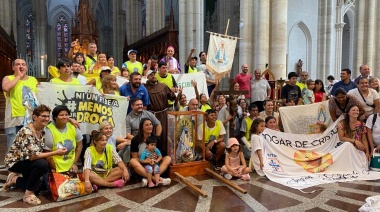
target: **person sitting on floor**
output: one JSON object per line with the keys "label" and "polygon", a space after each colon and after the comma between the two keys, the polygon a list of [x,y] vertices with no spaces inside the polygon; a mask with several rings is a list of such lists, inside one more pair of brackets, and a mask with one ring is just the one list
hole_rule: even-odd
{"label": "person sitting on floor", "polygon": [[[94,130],[91,134],[92,145],[86,149],[83,168],[84,172],[83,176],[85,181],[85,191],[88,193],[98,190],[98,186],[111,187],[122,188],[129,179],[129,173],[124,163],[119,156],[113,146],[107,143],[107,137],[101,132]],[[113,164],[117,164],[118,167],[113,168]]]}
{"label": "person sitting on floor", "polygon": [[[147,144],[146,145],[147,138],[153,135],[157,137],[157,142],[156,146],[161,146],[161,142],[157,136],[153,134],[153,126],[152,121],[148,118],[141,118],[139,126],[137,135],[132,138],[131,143],[131,159],[129,164],[131,171],[136,173],[142,177],[143,177],[142,182],[142,187],[148,186],[147,174],[146,170],[140,162],[140,157],[142,153],[146,148]],[[171,161],[171,157],[167,156],[164,156],[161,163],[160,168],[161,173],[164,173],[167,169]],[[161,177],[159,183],[163,185],[170,185],[171,181],[170,178],[165,179]]]}
{"label": "person sitting on floor", "polygon": [[[48,172],[48,163],[46,158],[55,155],[64,155],[67,149],[63,147],[52,152],[43,152],[44,141],[45,133],[44,129],[48,124],[50,120],[50,108],[44,105],[40,105],[35,108],[32,115],[33,121],[26,126],[20,129],[16,135],[15,139],[9,150],[5,156],[5,165],[10,173],[3,187],[3,191],[9,191],[12,185],[14,185],[25,190],[23,201],[32,205],[37,205],[41,204],[41,200],[34,195],[39,190],[40,184],[40,179],[44,174]],[[22,176],[17,175],[21,172]]]}
{"label": "person sitting on floor", "polygon": [[222,172],[224,177],[229,180],[233,177],[235,177],[239,178],[243,180],[250,180],[250,176],[249,173],[251,170],[246,166],[246,162],[240,145],[237,139],[235,138],[230,138],[228,141],[227,153],[226,154],[225,160],[225,164],[221,169]]}
{"label": "person sitting on floor", "polygon": [[[221,121],[217,120],[217,114],[214,109],[210,109],[206,111],[207,115],[207,119],[205,129],[205,138],[206,156],[205,160],[213,160],[215,170],[219,171],[220,169],[219,163],[224,153],[225,149],[224,137],[226,133],[226,131]],[[203,129],[203,123],[198,128],[198,144],[199,150],[203,148],[199,145],[202,145]]]}

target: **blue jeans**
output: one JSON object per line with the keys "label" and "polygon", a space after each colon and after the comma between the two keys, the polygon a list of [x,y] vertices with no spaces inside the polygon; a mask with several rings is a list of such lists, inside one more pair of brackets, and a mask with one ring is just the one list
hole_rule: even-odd
{"label": "blue jeans", "polygon": [[7,150],[8,152],[15,139],[17,132],[23,127],[22,125],[20,126],[10,127],[5,129],[5,131],[7,142]]}

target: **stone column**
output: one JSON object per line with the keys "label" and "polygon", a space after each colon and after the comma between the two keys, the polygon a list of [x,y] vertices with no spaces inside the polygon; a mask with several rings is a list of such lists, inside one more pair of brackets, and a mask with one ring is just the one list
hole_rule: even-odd
{"label": "stone column", "polygon": [[35,76],[39,76],[40,73],[42,78],[47,76],[47,70],[46,61],[44,66],[43,68],[44,72],[43,74],[41,71],[41,62],[40,64],[41,57],[45,57],[47,54],[47,36],[46,32],[47,32],[46,28],[47,24],[46,3],[46,0],[36,0],[32,1],[32,12],[33,16],[35,19],[35,51],[36,55],[35,59],[36,65],[36,73],[39,73]]}
{"label": "stone column", "polygon": [[8,0],[2,0],[0,1],[1,5],[1,14],[2,12],[1,19],[1,25],[3,28],[8,34],[9,36],[11,29],[11,3],[16,4],[16,2],[11,2]]}
{"label": "stone column", "polygon": [[261,69],[263,72],[265,69],[265,64],[269,63],[269,31],[270,19],[269,15],[270,9],[270,1],[266,1],[256,0],[254,3],[257,8],[256,13],[258,14],[254,16],[254,23],[253,27],[256,32],[254,35],[254,55],[255,63],[253,69]]}
{"label": "stone column", "polygon": [[179,14],[186,14],[184,15],[180,15],[179,18],[179,50],[175,50],[179,52],[179,60],[182,70],[184,70],[184,65],[186,62],[187,57],[190,51],[190,49],[195,48],[196,52],[194,56],[197,56],[198,52],[203,50],[203,36],[204,26],[203,22],[204,18],[204,0],[194,1],[179,0]]}
{"label": "stone column", "polygon": [[[317,78],[322,79],[326,79],[327,76],[331,74],[336,75],[334,74],[333,53],[332,55],[333,50],[332,47],[334,26],[333,25],[333,1],[327,0],[320,0],[319,3],[319,9],[318,7],[319,12],[318,19],[320,20],[318,24],[318,40],[317,71]],[[336,76],[336,78],[340,75]]]}
{"label": "stone column", "polygon": [[278,80],[279,78],[286,79],[287,75],[286,69],[287,65],[286,64],[287,42],[287,14],[288,0],[271,0],[271,25],[270,48],[270,58],[269,65],[270,69]]}
{"label": "stone column", "polygon": [[[376,44],[375,53],[375,64],[374,62],[373,67],[370,67],[371,73],[373,76],[380,77],[380,72],[377,70],[380,70],[380,62],[379,64],[380,58],[380,44],[378,43]],[[380,13],[376,13],[376,22],[375,26],[376,30],[376,39],[378,39],[380,35]],[[380,6],[379,2],[376,7],[377,8],[379,8]],[[375,72],[375,69],[377,73],[373,73]]]}
{"label": "stone column", "polygon": [[243,64],[248,64],[249,69],[251,74],[252,74],[255,69],[255,67],[253,67],[253,63],[254,64],[252,59],[254,55],[253,54],[253,41],[254,43],[253,36],[253,22],[254,16],[251,11],[254,11],[253,1],[251,0],[241,0],[240,3],[240,14],[241,24],[243,24],[243,28],[240,28],[240,33],[239,37],[243,39],[238,41],[239,43],[239,67]]}
{"label": "stone column", "polygon": [[365,19],[366,13],[365,2],[361,1],[357,1],[356,5],[355,3],[357,18],[356,19],[356,27],[357,25],[356,34],[356,39],[354,62],[353,68],[354,66],[355,70],[353,70],[352,76],[355,76],[360,75],[359,68],[362,63],[363,65],[364,55],[364,38],[366,21]]}
{"label": "stone column", "polygon": [[113,17],[112,26],[113,41],[112,46],[112,54],[114,58],[116,67],[117,66],[123,63],[122,59],[123,53],[123,45],[125,36],[125,21],[126,15],[124,11],[122,9],[122,2],[120,1],[113,1],[113,10],[112,19]]}
{"label": "stone column", "polygon": [[[363,64],[367,64],[370,68],[372,70],[374,70],[372,66],[380,61],[375,61],[375,52],[376,42],[379,38],[377,37],[375,41],[375,26],[376,16],[375,18],[376,5],[377,1],[367,1],[367,21],[366,19],[367,27],[367,35],[366,44],[364,45],[366,49],[366,60],[363,61]],[[355,67],[356,70],[359,71],[359,67]]]}
{"label": "stone column", "polygon": [[155,30],[154,27],[155,11],[154,4],[155,6],[155,1],[153,0],[146,0],[145,6],[146,8],[146,34],[147,36],[151,34]]}

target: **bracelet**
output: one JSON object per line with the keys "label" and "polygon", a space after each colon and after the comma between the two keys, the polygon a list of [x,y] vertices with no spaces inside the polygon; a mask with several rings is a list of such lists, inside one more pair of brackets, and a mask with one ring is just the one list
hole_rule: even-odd
{"label": "bracelet", "polygon": [[85,181],[85,183],[90,183],[90,181]]}

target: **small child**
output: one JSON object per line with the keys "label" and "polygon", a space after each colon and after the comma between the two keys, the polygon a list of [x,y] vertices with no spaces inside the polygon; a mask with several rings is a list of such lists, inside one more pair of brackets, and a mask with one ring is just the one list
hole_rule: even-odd
{"label": "small child", "polygon": [[232,177],[236,177],[241,179],[244,180],[250,180],[250,176],[249,174],[250,170],[246,165],[245,159],[242,151],[241,150],[240,145],[236,138],[229,138],[228,143],[227,151],[225,159],[225,164],[221,169],[222,173],[226,179],[232,179]]}
{"label": "small child", "polygon": [[264,165],[262,153],[262,148],[264,140],[264,139],[260,134],[264,131],[265,127],[265,121],[259,118],[258,118],[253,121],[250,131],[251,135],[251,141],[252,145],[251,158],[250,162],[253,166],[259,176],[265,176],[263,169]]}
{"label": "small child", "polygon": [[314,93],[313,90],[315,86],[315,81],[311,79],[310,79],[306,81],[308,88],[305,92],[303,98],[303,102],[305,105],[314,103],[315,99]]}
{"label": "small child", "polygon": [[319,121],[315,124],[313,133],[316,134],[322,133],[327,129],[327,125],[322,122]]}
{"label": "small child", "polygon": [[[140,156],[140,163],[143,164],[147,172],[148,186],[149,187],[151,188],[159,185],[160,183],[160,171],[159,162],[161,161],[162,157],[161,153],[157,147],[156,149],[157,142],[157,138],[153,136],[149,136],[146,140],[146,150],[145,148]],[[154,174],[154,180],[156,184],[153,183],[152,178],[152,174]]]}

